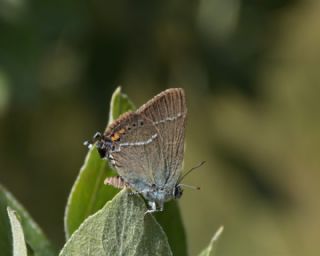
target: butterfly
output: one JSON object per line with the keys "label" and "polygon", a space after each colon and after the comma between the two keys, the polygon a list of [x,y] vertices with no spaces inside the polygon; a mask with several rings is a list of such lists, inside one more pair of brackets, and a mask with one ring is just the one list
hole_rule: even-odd
{"label": "butterfly", "polygon": [[[108,160],[120,176],[106,179],[105,183],[119,188],[128,187],[135,192],[140,194],[147,200],[149,207],[148,212],[163,211],[164,203],[170,200],[180,198],[183,191],[180,182],[182,178],[181,171],[184,154],[184,146],[187,109],[184,90],[181,88],[172,88],[164,91],[154,97],[134,112],[127,112],[122,115],[111,123],[103,134],[97,133],[93,139],[96,144],[96,147],[101,157]],[[88,146],[93,145],[87,142]]]}

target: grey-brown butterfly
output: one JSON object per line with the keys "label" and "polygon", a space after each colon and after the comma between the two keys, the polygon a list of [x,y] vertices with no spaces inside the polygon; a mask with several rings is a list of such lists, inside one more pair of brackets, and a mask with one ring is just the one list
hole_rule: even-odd
{"label": "grey-brown butterfly", "polygon": [[163,211],[164,202],[181,197],[183,191],[180,184],[181,178],[181,171],[184,154],[184,144],[187,110],[184,90],[181,88],[172,88],[162,92],[143,105],[136,112],[128,112],[122,115],[107,127],[106,131],[102,134],[98,133],[94,136],[94,140],[99,153],[101,157],[107,159],[115,168],[119,174],[119,178],[108,178],[104,183],[118,187],[129,187],[134,191],[141,194],[148,202],[150,209],[146,212]]}

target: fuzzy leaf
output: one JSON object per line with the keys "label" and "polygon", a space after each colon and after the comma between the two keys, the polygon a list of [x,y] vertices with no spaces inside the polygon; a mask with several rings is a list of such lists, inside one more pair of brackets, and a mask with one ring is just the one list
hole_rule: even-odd
{"label": "fuzzy leaf", "polygon": [[13,256],[27,256],[27,249],[26,245],[23,230],[20,221],[18,220],[17,213],[9,207],[7,207],[7,210],[11,226],[12,237],[13,245]]}
{"label": "fuzzy leaf", "polygon": [[[102,207],[108,201],[112,199],[119,190],[110,186],[106,186],[102,183],[106,177],[114,176],[115,172],[110,167],[106,160],[100,158],[95,146],[89,150],[84,163],[76,180],[69,196],[64,219],[66,237],[69,238],[71,235],[87,217],[93,214]],[[113,120],[117,118],[120,114],[129,110],[133,110],[134,106],[133,105],[126,95],[121,93],[121,89],[119,86],[113,94],[110,109],[110,119]]]}
{"label": "fuzzy leaf", "polygon": [[101,255],[124,255],[128,256],[149,255],[172,255],[167,238],[161,227],[150,214],[144,215],[146,208],[144,201],[137,195],[129,195],[127,191],[123,190],[111,201],[110,201],[99,211],[85,220],[76,232],[75,231],[62,250],[59,256]]}
{"label": "fuzzy leaf", "polygon": [[212,238],[207,248],[206,248],[198,255],[201,256],[214,256],[216,242],[217,242],[223,231],[223,227],[220,227],[216,232]]}
{"label": "fuzzy leaf", "polygon": [[7,210],[8,206],[15,211],[19,215],[19,219],[24,231],[25,240],[29,249],[28,251],[33,252],[33,255],[38,256],[52,256],[56,255],[56,252],[51,244],[47,239],[36,223],[32,219],[26,211],[6,189],[0,185],[0,248],[1,256],[12,255],[13,253],[13,243],[10,223]]}

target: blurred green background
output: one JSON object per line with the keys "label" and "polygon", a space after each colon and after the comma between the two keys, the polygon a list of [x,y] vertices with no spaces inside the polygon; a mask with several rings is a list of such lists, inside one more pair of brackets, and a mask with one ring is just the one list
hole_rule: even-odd
{"label": "blurred green background", "polygon": [[107,122],[110,94],[120,84],[138,106],[168,87],[183,87],[186,91],[189,110],[185,169],[189,169],[205,159],[207,164],[189,175],[184,183],[201,186],[201,191],[186,190],[180,201],[188,238],[190,255],[195,255],[206,245],[217,228],[224,224],[225,230],[219,242],[217,255],[264,255],[295,256],[320,254],[320,120],[319,116],[320,106],[320,1],[314,0],[250,0],[146,1],[130,1],[0,0],[0,180],[24,205],[58,247],[64,243],[63,216],[67,197],[88,149],[81,144],[98,130],[103,131]]}

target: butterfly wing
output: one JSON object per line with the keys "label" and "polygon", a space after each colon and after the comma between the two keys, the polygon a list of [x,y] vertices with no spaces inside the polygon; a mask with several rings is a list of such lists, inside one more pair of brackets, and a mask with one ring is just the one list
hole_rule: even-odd
{"label": "butterfly wing", "polygon": [[159,136],[157,141],[159,150],[158,151],[159,156],[158,157],[159,161],[156,166],[153,166],[152,173],[157,186],[164,187],[171,189],[175,186],[180,175],[184,154],[184,146],[185,130],[187,111],[185,96],[184,92],[182,88],[173,88],[165,91],[156,96],[150,101],[138,109],[137,113],[150,121],[155,128]]}
{"label": "butterfly wing", "polygon": [[108,128],[104,135],[113,145],[108,152],[107,156],[125,182],[139,192],[150,190],[154,185],[158,188],[173,188],[179,178],[184,152],[184,141],[186,114],[187,114],[184,91],[181,89],[169,89],[156,96],[141,107],[134,113],[130,112],[123,115],[113,122]]}
{"label": "butterfly wing", "polygon": [[158,150],[160,150],[158,141],[158,133],[151,121],[136,113],[126,113],[111,124],[105,133],[105,137],[112,141],[112,145],[108,151],[107,156],[116,169],[118,173],[123,179],[127,183],[134,189],[139,192],[149,189],[155,183],[155,179],[152,173],[152,168],[160,162],[159,157]]}

